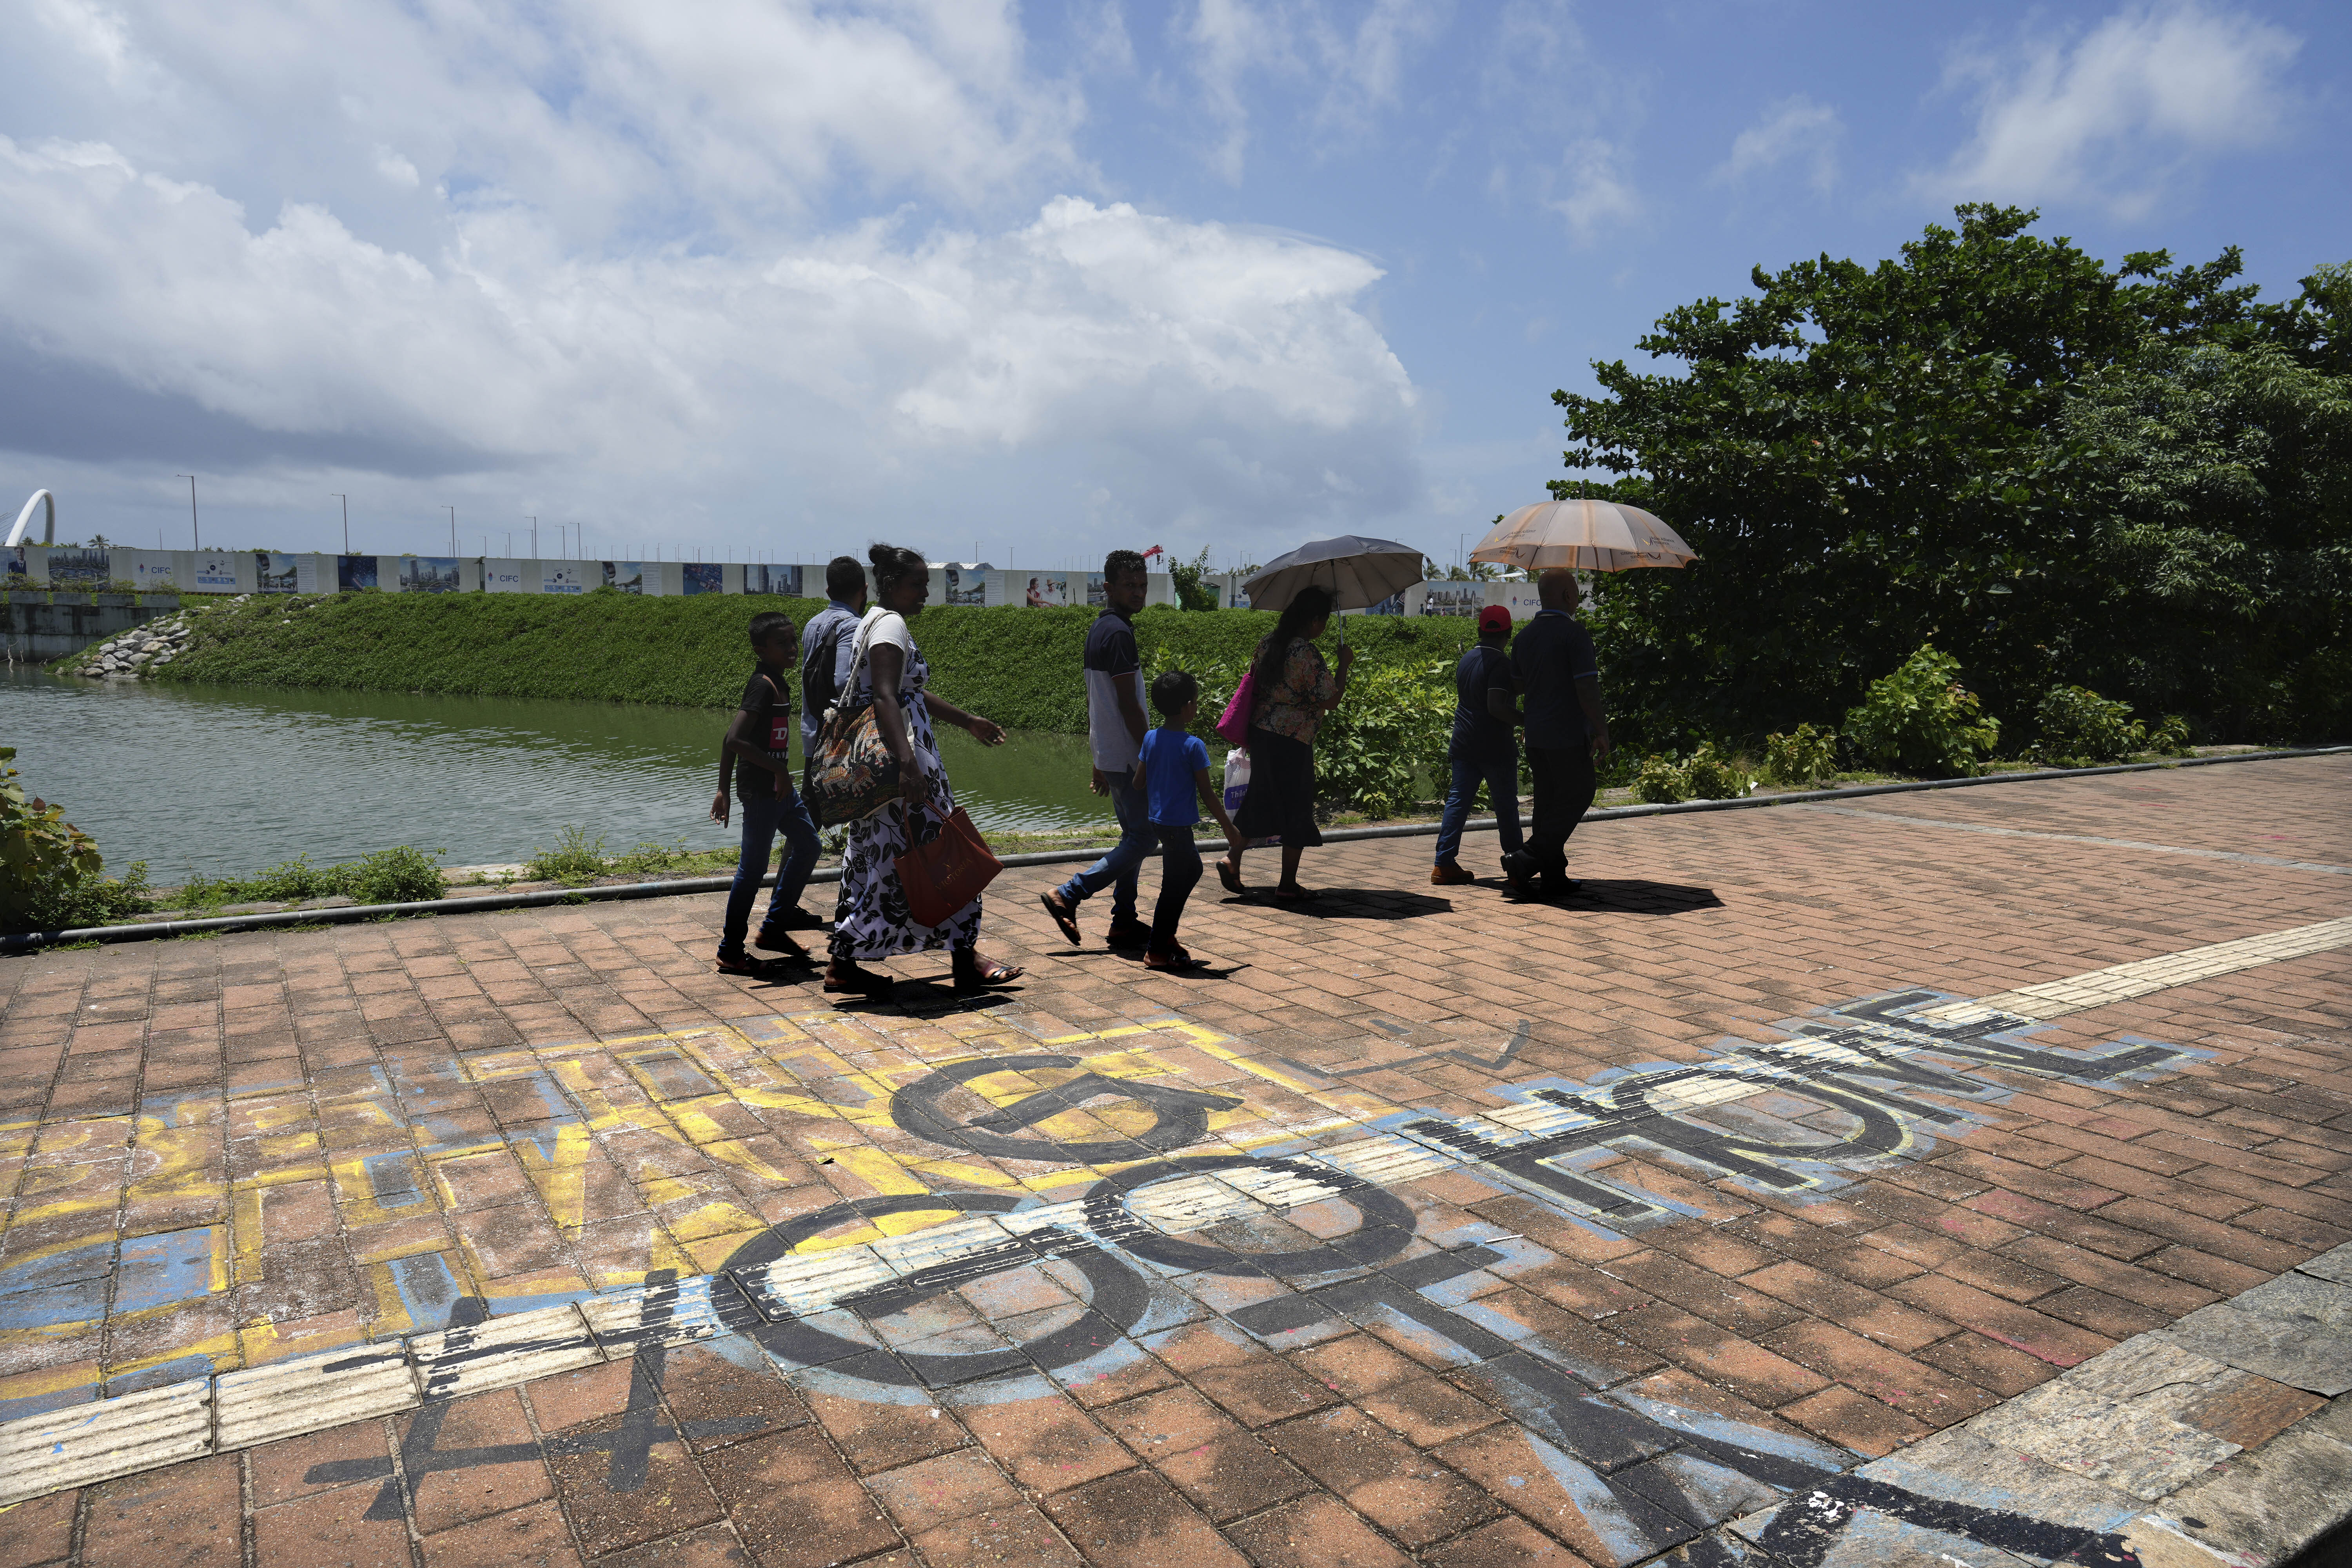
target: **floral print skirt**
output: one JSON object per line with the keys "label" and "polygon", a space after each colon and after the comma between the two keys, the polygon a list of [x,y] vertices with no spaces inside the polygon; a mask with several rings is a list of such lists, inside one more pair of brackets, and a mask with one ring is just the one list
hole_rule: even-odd
{"label": "floral print skirt", "polygon": [[930,784],[923,808],[904,808],[897,804],[847,826],[831,953],[837,958],[861,961],[945,948],[970,947],[976,942],[982,905],[977,898],[936,927],[913,922],[894,862],[910,847],[906,824],[911,816],[919,833],[927,837],[956,809],[923,698],[919,691],[903,697],[913,751]]}

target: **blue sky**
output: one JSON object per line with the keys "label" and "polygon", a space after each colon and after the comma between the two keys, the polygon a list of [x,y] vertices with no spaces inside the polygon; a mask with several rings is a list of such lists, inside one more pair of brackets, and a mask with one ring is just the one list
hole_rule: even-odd
{"label": "blue sky", "polygon": [[67,534],[187,546],[187,472],[197,472],[208,544],[336,549],[348,491],[355,549],[444,552],[454,504],[462,552],[503,553],[526,514],[586,530],[588,553],[815,560],[877,537],[1001,564],[1084,563],[1117,544],[1257,560],[1340,529],[1404,538],[1439,560],[1562,471],[1554,387],[1590,388],[1590,360],[1620,357],[1663,310],[1814,252],[1876,259],[1964,200],[2016,201],[2102,257],[2158,247],[2198,261],[2235,242],[2267,294],[2352,251],[2345,80],[2352,8],[2317,5],[1998,5],[1192,3],[718,0],[676,8],[590,0],[558,10],[450,0],[331,9],[5,0],[0,22],[11,95],[0,108],[0,488],[56,489]]}

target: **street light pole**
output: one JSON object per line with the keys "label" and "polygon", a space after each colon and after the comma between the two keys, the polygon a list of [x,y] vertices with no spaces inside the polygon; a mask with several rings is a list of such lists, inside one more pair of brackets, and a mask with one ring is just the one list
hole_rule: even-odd
{"label": "street light pole", "polygon": [[348,513],[348,495],[341,492],[329,492],[342,501],[343,547],[343,553],[350,554],[350,548]]}
{"label": "street light pole", "polygon": [[195,485],[196,475],[189,474],[181,474],[174,477],[188,479],[191,488],[191,510],[193,548],[201,552],[200,532],[198,526]]}
{"label": "street light pole", "polygon": [[450,515],[452,556],[455,557],[457,548],[457,528],[454,505],[444,503]]}
{"label": "street light pole", "polygon": [[536,559],[538,552],[537,531],[539,520],[536,515],[530,515],[530,520],[531,526],[531,541],[534,559]]}

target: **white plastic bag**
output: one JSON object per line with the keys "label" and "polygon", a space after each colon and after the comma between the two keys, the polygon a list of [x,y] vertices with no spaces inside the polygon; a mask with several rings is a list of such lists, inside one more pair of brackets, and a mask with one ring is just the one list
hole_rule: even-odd
{"label": "white plastic bag", "polygon": [[[1236,747],[1228,752],[1223,773],[1223,799],[1229,817],[1238,813],[1250,783],[1252,765],[1246,748]],[[1256,847],[1278,845],[1281,838],[1276,835],[1247,840],[1245,847]]]}

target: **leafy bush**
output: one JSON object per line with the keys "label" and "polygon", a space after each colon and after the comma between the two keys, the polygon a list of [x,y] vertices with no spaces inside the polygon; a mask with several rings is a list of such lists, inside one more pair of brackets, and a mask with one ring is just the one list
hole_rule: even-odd
{"label": "leafy bush", "polygon": [[1672,758],[1653,755],[1644,758],[1633,784],[1633,792],[1637,801],[1648,804],[1676,804],[1689,798],[1689,784],[1683,772]]}
{"label": "leafy bush", "polygon": [[1721,753],[1712,742],[1702,742],[1682,770],[1691,796],[1712,800],[1735,798],[1748,794],[1752,781],[1743,758]]}
{"label": "leafy bush", "polygon": [[1958,684],[1959,661],[1924,643],[1899,669],[1871,683],[1863,704],[1847,710],[1844,731],[1853,748],[1870,763],[1923,776],[1967,776],[1981,773],[2000,737],[1999,721],[1982,713],[1979,699]]}
{"label": "leafy bush", "polygon": [[440,900],[446,892],[446,876],[437,862],[441,849],[429,854],[404,844],[368,855],[350,868],[353,871],[351,893],[360,902],[373,904]]}
{"label": "leafy bush", "polygon": [[1353,805],[1370,817],[1385,817],[1409,808],[1426,793],[1442,787],[1448,775],[1445,762],[1454,706],[1451,663],[1421,667],[1366,666],[1360,660],[1353,670],[1345,700],[1323,721],[1315,743],[1318,792],[1326,800]]}
{"label": "leafy bush", "polygon": [[2053,686],[2040,701],[2035,714],[2039,736],[2032,751],[2035,759],[2056,767],[2082,767],[2120,762],[2144,747],[2147,739],[2145,724],[2133,721],[2130,704],[2104,698],[2087,688],[2073,685]]}
{"label": "leafy bush", "polygon": [[536,847],[525,864],[526,876],[532,880],[557,882],[565,886],[582,886],[607,873],[607,864],[603,836],[591,839],[583,827],[570,825],[562,830],[557,846],[551,849]]}
{"label": "leafy bush", "polygon": [[2186,720],[2178,714],[2166,717],[2147,739],[2147,749],[2160,755],[2177,757],[2189,755],[2192,750],[2189,727]]}
{"label": "leafy bush", "polygon": [[1671,757],[1653,755],[1644,758],[1632,785],[1637,800],[1650,804],[1675,804],[1691,799],[1720,800],[1743,796],[1753,786],[1744,758],[1722,752],[1712,742],[1701,742],[1689,759],[1678,763]]}
{"label": "leafy bush", "polygon": [[1801,723],[1791,733],[1767,735],[1763,773],[1768,781],[1787,786],[1809,788],[1815,787],[1822,779],[1834,774],[1838,737],[1835,730],[1817,731],[1811,723]]}
{"label": "leafy bush", "polygon": [[62,809],[38,797],[28,798],[11,763],[16,749],[0,745],[0,930],[13,933],[80,928],[130,918],[148,911],[145,864],[140,861],[121,879],[104,878],[102,858],[94,840],[63,818]]}

